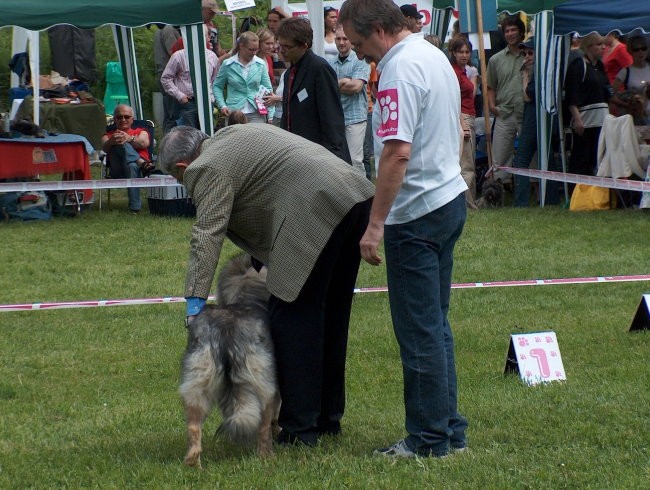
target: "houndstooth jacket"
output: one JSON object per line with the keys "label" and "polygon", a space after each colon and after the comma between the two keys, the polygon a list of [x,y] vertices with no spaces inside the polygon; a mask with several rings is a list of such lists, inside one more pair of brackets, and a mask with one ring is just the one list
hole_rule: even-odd
{"label": "houndstooth jacket", "polygon": [[272,294],[287,302],[295,300],[334,229],[355,204],[370,199],[374,194],[374,186],[357,170],[321,146],[269,124],[243,124],[224,128],[203,143],[200,156],[185,169],[183,181],[197,209],[197,221],[193,227],[186,283],[185,296],[206,298],[212,285],[223,242],[226,236],[242,249],[268,266],[267,287]]}

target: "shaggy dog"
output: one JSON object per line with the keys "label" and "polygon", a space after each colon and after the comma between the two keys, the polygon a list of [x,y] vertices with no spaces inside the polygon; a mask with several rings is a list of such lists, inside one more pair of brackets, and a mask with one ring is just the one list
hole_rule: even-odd
{"label": "shaggy dog", "polygon": [[277,416],[280,404],[273,347],[269,329],[267,306],[269,294],[265,284],[266,270],[262,269],[259,274],[252,266],[250,256],[240,255],[231,260],[223,269],[218,278],[217,293],[217,305],[207,305],[199,315],[191,321],[188,327],[188,343],[182,362],[180,392],[184,405],[188,437],[188,450],[183,463],[189,466],[200,466],[202,426],[214,405],[218,405],[224,421],[216,432],[224,434],[236,443],[247,444],[257,440],[257,452],[260,457],[273,454],[272,442],[273,432],[277,431]]}
{"label": "shaggy dog", "polygon": [[494,208],[503,206],[504,192],[504,187],[501,179],[486,179],[483,183],[480,197],[477,202],[477,207],[481,209],[488,208]]}

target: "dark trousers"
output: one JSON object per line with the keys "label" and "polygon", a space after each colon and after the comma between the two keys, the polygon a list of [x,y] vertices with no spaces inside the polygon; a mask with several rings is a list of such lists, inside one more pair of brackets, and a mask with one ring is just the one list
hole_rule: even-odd
{"label": "dark trousers", "polygon": [[354,205],[333,232],[296,300],[289,303],[272,296],[269,302],[271,332],[275,349],[279,386],[282,402],[279,418],[279,423],[284,433],[309,445],[315,444],[319,433],[338,433],[345,406],[345,366],[349,321],[354,288],[360,261],[359,242],[367,226],[372,200]]}

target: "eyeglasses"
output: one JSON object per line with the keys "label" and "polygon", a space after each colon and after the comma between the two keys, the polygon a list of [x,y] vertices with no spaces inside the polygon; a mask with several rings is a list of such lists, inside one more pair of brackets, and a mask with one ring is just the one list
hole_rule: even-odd
{"label": "eyeglasses", "polygon": [[523,51],[523,54],[526,56],[534,56],[534,51],[530,50],[526,50],[528,51]]}
{"label": "eyeglasses", "polygon": [[648,47],[646,46],[639,46],[641,47],[636,47],[631,49],[632,53],[633,52],[647,51],[648,49]]}
{"label": "eyeglasses", "polygon": [[279,46],[282,50],[287,51],[288,51],[298,46],[299,45],[294,44],[292,45],[284,44],[280,43]]}
{"label": "eyeglasses", "polygon": [[128,120],[132,118],[134,116],[128,115],[117,115],[113,117],[117,120]]}

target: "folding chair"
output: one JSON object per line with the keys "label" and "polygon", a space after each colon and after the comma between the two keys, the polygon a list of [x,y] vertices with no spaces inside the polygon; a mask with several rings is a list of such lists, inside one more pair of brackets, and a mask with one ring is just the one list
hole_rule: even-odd
{"label": "folding chair", "polygon": [[[153,121],[147,120],[134,119],[132,125],[132,129],[145,128],[149,134],[150,143],[148,150],[149,160],[155,163],[154,150],[155,145],[154,132],[155,125]],[[102,170],[100,178],[102,180],[111,178],[110,171],[110,162],[108,154],[106,154],[102,157],[103,161]],[[107,133],[117,128],[111,119],[106,129]],[[100,186],[99,193],[99,209],[102,210],[102,189]],[[110,210],[111,202],[111,197],[110,189],[107,189],[108,199],[108,207]]]}

